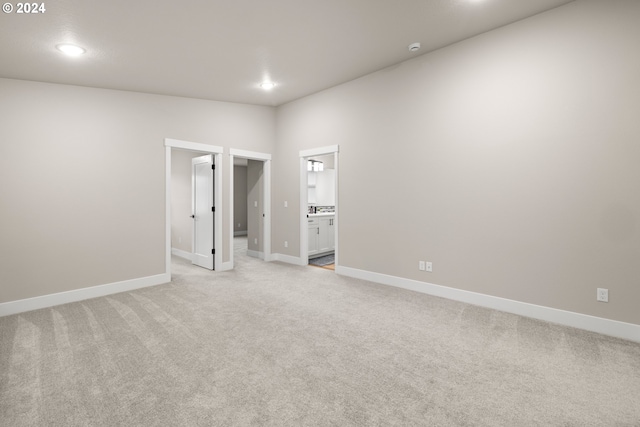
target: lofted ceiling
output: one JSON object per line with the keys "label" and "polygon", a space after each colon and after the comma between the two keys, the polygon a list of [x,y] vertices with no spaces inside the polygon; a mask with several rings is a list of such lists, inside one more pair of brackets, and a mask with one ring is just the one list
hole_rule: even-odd
{"label": "lofted ceiling", "polygon": [[[453,43],[573,1],[569,0],[188,0],[184,1],[154,0],[54,0],[45,2],[45,13],[34,14],[0,13],[0,77],[77,85],[262,105],[278,105],[331,87]],[[86,49],[87,53],[79,57],[66,57],[54,47],[61,43],[73,43]],[[258,86],[264,80],[271,80],[277,85],[270,92]],[[423,47],[413,54],[407,48],[412,42],[420,42]]]}

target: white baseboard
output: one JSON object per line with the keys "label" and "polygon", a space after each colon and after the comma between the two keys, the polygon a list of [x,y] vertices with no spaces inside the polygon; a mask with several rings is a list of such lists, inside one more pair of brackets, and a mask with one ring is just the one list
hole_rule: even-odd
{"label": "white baseboard", "polygon": [[278,261],[287,263],[295,265],[303,266],[308,264],[309,263],[305,262],[299,257],[292,256],[278,253],[273,253],[271,257],[272,262],[273,261]]}
{"label": "white baseboard", "polygon": [[247,255],[252,257],[257,258],[264,260],[264,252],[252,250],[247,250]]}
{"label": "white baseboard", "polygon": [[245,229],[245,231],[234,231],[234,236],[244,236],[248,235],[248,233]]}
{"label": "white baseboard", "polygon": [[189,252],[175,248],[171,248],[171,254],[188,260],[193,262],[193,253]]}
{"label": "white baseboard", "polygon": [[161,284],[171,282],[170,274],[164,273],[157,275],[128,280],[85,288],[14,301],[3,303],[0,304],[0,317],[64,304],[108,295]]}
{"label": "white baseboard", "polygon": [[502,298],[409,279],[341,266],[336,266],[336,273],[342,275],[361,279],[377,283],[401,288],[462,302],[536,319],[599,333],[632,341],[640,342],[640,325],[633,324],[572,312]]}

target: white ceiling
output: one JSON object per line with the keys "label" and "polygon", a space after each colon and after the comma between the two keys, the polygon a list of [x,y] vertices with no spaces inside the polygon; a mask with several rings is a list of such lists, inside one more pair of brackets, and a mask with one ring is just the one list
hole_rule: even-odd
{"label": "white ceiling", "polygon": [[[45,0],[46,12],[39,14],[0,13],[0,77],[78,85],[263,105],[278,105],[339,84],[464,39],[573,1],[569,0],[185,0]],[[68,58],[54,48],[58,43],[74,43],[87,49],[87,53],[80,58]],[[278,86],[267,93],[257,86],[264,79],[272,79]],[[422,50],[411,54],[407,47],[411,42],[422,42]]]}

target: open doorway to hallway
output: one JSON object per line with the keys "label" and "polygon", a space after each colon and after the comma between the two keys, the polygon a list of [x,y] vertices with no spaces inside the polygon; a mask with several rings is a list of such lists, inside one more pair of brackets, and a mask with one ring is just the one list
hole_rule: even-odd
{"label": "open doorway to hallway", "polygon": [[[242,150],[230,149],[230,165],[233,171],[231,175],[231,201],[229,215],[232,220],[231,225],[231,247],[236,247],[234,237],[246,235],[247,255],[267,261],[271,261],[271,154]],[[233,265],[233,251],[231,261]]]}
{"label": "open doorway to hallway", "polygon": [[240,236],[245,236],[246,254],[256,258],[264,259],[264,222],[265,218],[264,211],[265,198],[264,193],[264,163],[260,161],[238,157],[234,157],[233,166],[233,228],[234,244],[241,239],[235,239]]}
{"label": "open doorway to hallway", "polygon": [[233,168],[233,179],[234,185],[233,204],[234,202],[233,211],[234,215],[233,220],[233,230],[234,242],[236,241],[235,237],[244,236],[248,236],[248,194],[247,189],[248,159],[238,157],[234,157]]}

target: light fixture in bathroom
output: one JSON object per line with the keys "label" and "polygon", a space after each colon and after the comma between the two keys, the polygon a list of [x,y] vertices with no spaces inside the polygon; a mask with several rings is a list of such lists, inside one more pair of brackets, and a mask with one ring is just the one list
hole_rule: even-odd
{"label": "light fixture in bathroom", "polygon": [[309,171],[316,172],[323,171],[323,162],[315,160],[308,160],[307,166],[307,170]]}

